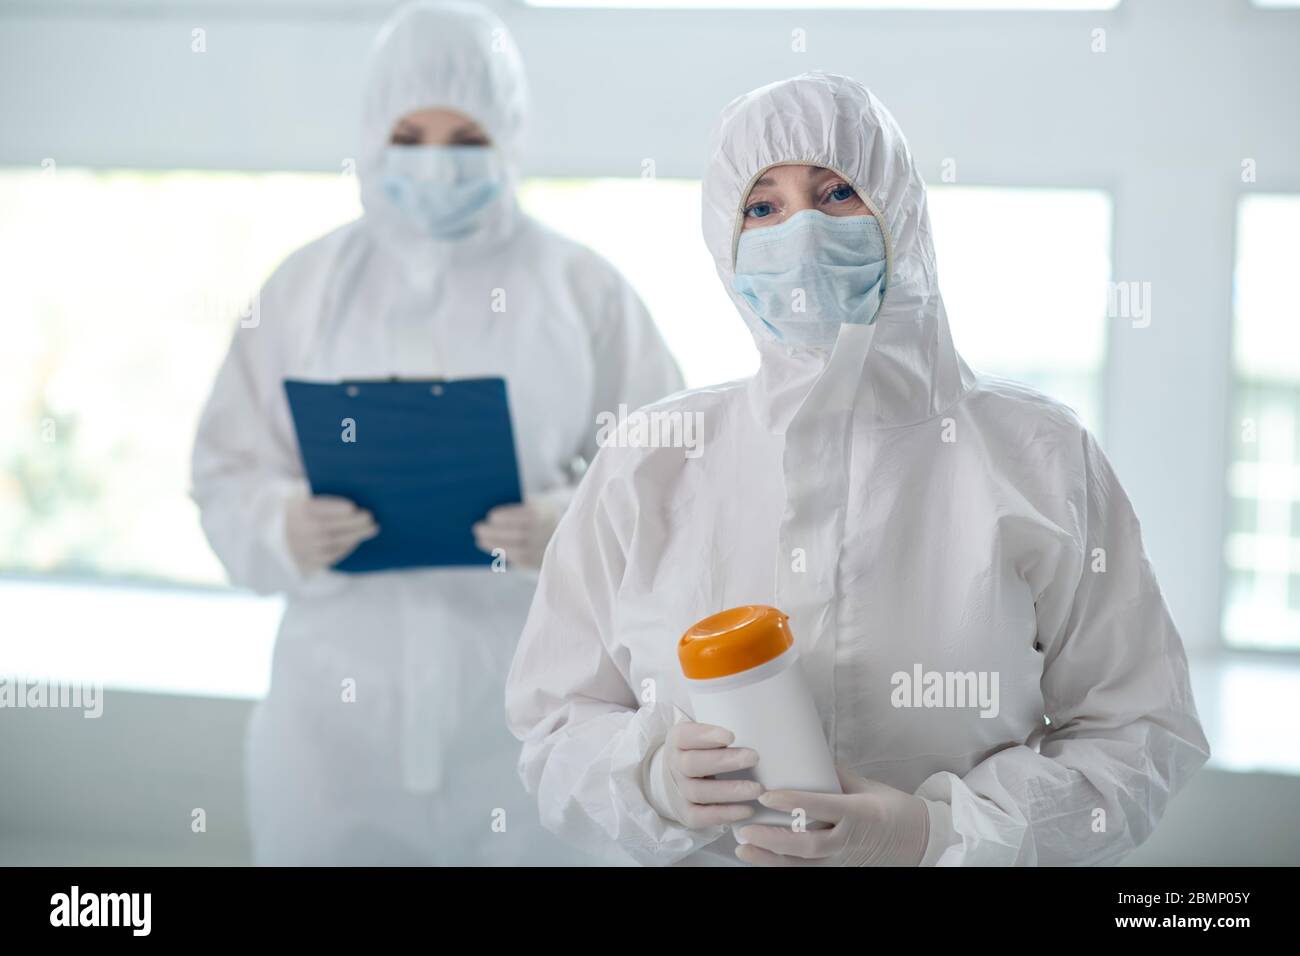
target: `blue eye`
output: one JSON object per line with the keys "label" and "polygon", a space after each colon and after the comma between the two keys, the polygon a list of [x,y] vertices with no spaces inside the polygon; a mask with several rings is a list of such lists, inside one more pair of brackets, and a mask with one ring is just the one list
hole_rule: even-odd
{"label": "blue eye", "polygon": [[849,200],[855,195],[854,190],[850,186],[841,184],[829,192],[828,199],[835,202],[843,202]]}
{"label": "blue eye", "polygon": [[760,202],[747,207],[745,211],[746,216],[757,219],[765,218],[770,215],[774,211],[771,203],[765,202]]}

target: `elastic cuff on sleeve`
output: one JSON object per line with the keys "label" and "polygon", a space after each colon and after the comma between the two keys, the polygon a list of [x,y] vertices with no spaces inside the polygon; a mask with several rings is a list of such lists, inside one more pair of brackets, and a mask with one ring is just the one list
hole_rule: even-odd
{"label": "elastic cuff on sleeve", "polygon": [[668,789],[671,785],[662,743],[655,750],[650,759],[645,762],[645,772],[643,788],[647,801],[659,816],[672,823],[680,823],[674,816]]}
{"label": "elastic cuff on sleeve", "polygon": [[299,584],[306,580],[293,557],[288,544],[286,527],[287,505],[296,498],[310,496],[311,491],[307,481],[300,479],[286,479],[276,482],[271,492],[269,508],[270,512],[264,525],[263,544],[277,567],[291,584]]}
{"label": "elastic cuff on sleeve", "polygon": [[923,798],[929,817],[929,835],[925,853],[919,865],[923,867],[937,866],[939,860],[948,848],[960,842],[960,838],[953,827],[950,804]]}

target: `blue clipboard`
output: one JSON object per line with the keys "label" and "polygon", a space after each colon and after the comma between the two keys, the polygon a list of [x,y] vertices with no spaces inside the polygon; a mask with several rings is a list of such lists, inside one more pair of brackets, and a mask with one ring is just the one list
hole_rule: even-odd
{"label": "blue clipboard", "polygon": [[501,377],[447,381],[431,380],[351,381],[320,383],[286,380],[284,385],[295,426],[300,452],[313,494],[343,496],[373,513],[381,531],[334,566],[338,572],[359,573],[406,568],[491,565],[492,557],[475,546],[471,528],[495,506],[521,502],[521,488],[505,382]]}

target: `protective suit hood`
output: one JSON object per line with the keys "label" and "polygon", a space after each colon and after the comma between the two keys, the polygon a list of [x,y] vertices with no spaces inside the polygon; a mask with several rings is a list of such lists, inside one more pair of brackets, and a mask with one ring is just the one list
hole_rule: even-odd
{"label": "protective suit hood", "polygon": [[847,77],[817,71],[765,86],[735,99],[724,110],[713,132],[709,163],[703,182],[703,233],[722,282],[754,335],[763,364],[751,387],[755,414],[772,427],[782,431],[829,362],[828,353],[790,348],[775,341],[743,298],[733,288],[736,250],[743,222],[743,204],[754,181],[769,167],[786,164],[809,164],[832,169],[848,179],[877,218],[885,238],[887,263],[886,290],[880,311],[871,329],[855,329],[852,342],[837,345],[862,382],[857,411],[876,425],[902,425],[922,421],[941,413],[973,385],[973,377],[953,346],[938,283],[924,185],[895,119],[863,85]]}
{"label": "protective suit hood", "polygon": [[[382,240],[416,261],[426,262],[429,256],[498,242],[511,232],[519,219],[513,194],[518,175],[519,142],[527,106],[526,80],[519,52],[501,20],[485,8],[452,0],[421,0],[400,7],[381,27],[371,51],[364,88],[360,148],[357,167],[367,219]],[[453,109],[479,122],[501,154],[508,171],[506,191],[485,228],[469,240],[449,242],[430,239],[414,231],[388,202],[380,187],[385,153],[393,127],[406,113],[427,108]]]}

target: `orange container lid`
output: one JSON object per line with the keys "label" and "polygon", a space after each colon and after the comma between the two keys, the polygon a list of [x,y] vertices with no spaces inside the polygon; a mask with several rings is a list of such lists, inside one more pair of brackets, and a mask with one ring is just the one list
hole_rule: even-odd
{"label": "orange container lid", "polygon": [[793,638],[788,625],[788,616],[775,608],[761,605],[747,605],[723,611],[698,622],[683,635],[678,646],[679,658],[684,675],[692,679],[707,679],[728,676],[759,666],[777,657],[793,646]]}

